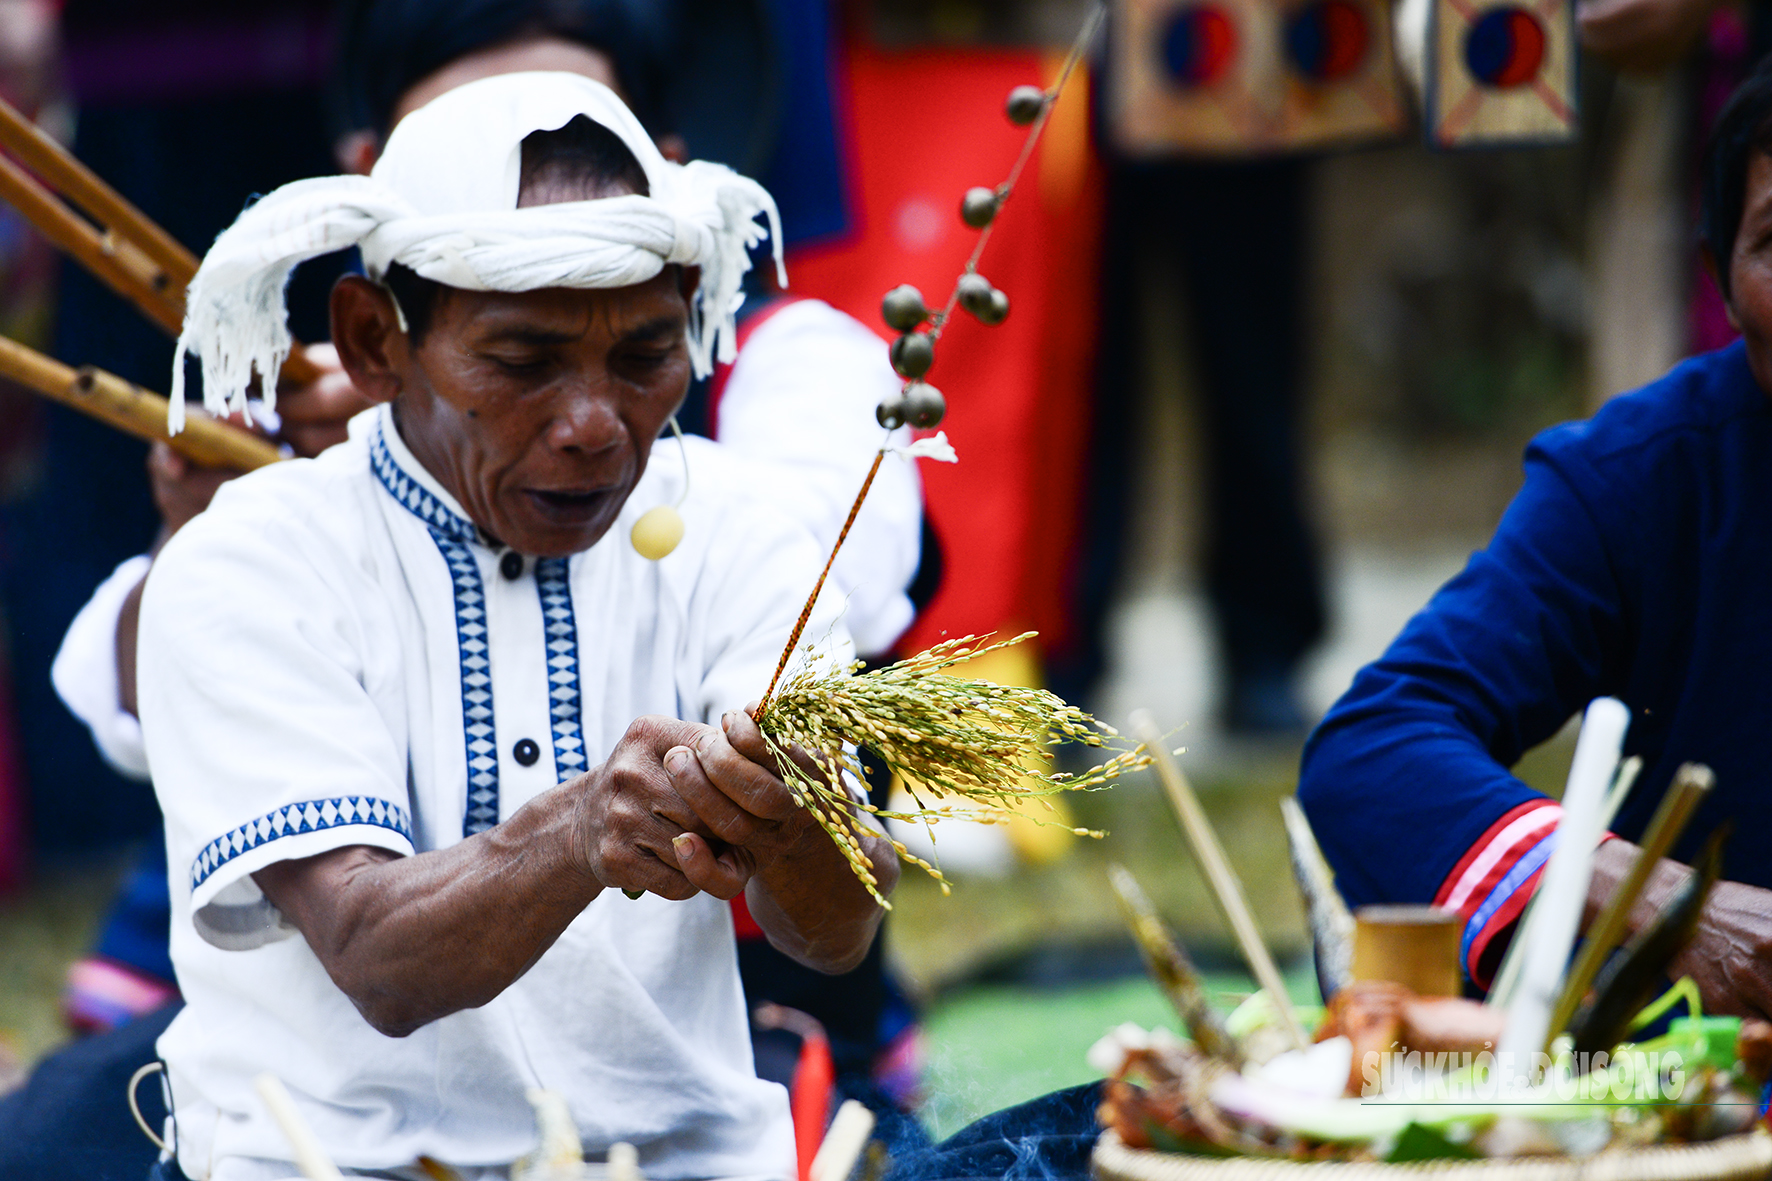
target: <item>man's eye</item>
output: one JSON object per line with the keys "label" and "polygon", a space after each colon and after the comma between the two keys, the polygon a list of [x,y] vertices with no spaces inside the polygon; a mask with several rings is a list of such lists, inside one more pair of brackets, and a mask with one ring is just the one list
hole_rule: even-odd
{"label": "man's eye", "polygon": [[487,359],[500,369],[508,373],[519,375],[531,375],[545,370],[549,363],[549,358],[532,354],[516,355],[487,354]]}
{"label": "man's eye", "polygon": [[628,355],[629,362],[639,368],[655,368],[670,362],[675,350],[641,350],[631,351]]}

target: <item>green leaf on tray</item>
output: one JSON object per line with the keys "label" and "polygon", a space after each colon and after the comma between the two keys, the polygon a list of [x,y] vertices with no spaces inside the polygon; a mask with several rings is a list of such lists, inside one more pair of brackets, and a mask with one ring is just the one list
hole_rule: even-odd
{"label": "green leaf on tray", "polygon": [[1394,1145],[1384,1159],[1390,1163],[1455,1159],[1479,1159],[1481,1154],[1466,1146],[1454,1143],[1440,1132],[1416,1122],[1410,1122],[1398,1133]]}

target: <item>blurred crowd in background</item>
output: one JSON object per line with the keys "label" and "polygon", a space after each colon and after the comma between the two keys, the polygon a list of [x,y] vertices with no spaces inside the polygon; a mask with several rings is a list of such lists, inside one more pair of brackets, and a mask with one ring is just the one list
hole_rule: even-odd
{"label": "blurred crowd in background", "polygon": [[[1697,0],[1592,0],[1576,13],[1584,48],[1569,91],[1572,133],[1470,150],[1427,148],[1416,131],[1338,149],[1266,143],[1213,154],[1124,148],[1105,113],[1116,63],[1099,42],[1063,99],[980,267],[1013,301],[1003,326],[958,320],[929,376],[948,396],[947,430],[963,462],[924,474],[943,581],[900,647],[911,651],[948,635],[1038,630],[1039,638],[987,674],[1043,684],[1107,716],[1146,703],[1205,748],[1295,751],[1311,721],[1402,619],[1383,619],[1360,650],[1361,572],[1406,576],[1415,557],[1479,545],[1517,485],[1519,447],[1532,432],[1657,376],[1682,355],[1723,345],[1733,334],[1693,243],[1694,163],[1710,119],[1761,50],[1759,9]],[[976,239],[956,215],[961,192],[1005,176],[1023,137],[1002,115],[1012,86],[1050,83],[1088,5],[1063,0],[539,0],[533,19],[569,25],[614,2],[661,66],[649,85],[654,130],[762,180],[781,205],[792,293],[823,299],[879,329],[878,298],[900,282],[943,296]],[[346,170],[368,124],[353,104],[338,46],[360,6],[317,0],[183,0],[146,7],[114,0],[0,0],[0,91],[197,253],[252,196],[297,178]],[[139,442],[21,390],[0,391],[0,889],[27,887],[35,867],[98,864],[159,839],[152,789],[114,773],[54,694],[48,670],[73,615],[119,562],[148,548],[160,525]],[[163,391],[173,342],[50,248],[12,209],[0,206],[0,333]],[[325,269],[299,273],[291,302],[300,339],[324,340]]]}

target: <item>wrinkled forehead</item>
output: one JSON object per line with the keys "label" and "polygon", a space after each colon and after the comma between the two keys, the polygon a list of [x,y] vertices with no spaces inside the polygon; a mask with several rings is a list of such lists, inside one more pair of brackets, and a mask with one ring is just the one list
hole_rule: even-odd
{"label": "wrinkled forehead", "polygon": [[401,194],[422,216],[512,210],[518,205],[523,139],[534,132],[558,130],[580,114],[611,130],[638,159],[653,196],[664,196],[670,183],[666,163],[634,116],[609,87],[574,73],[532,72],[500,75],[472,82],[447,92],[407,116],[394,129],[371,175]]}
{"label": "wrinkled forehead", "polygon": [[649,280],[627,286],[608,288],[544,288],[523,292],[472,291],[441,286],[437,315],[427,334],[470,348],[502,340],[542,345],[579,341],[611,343],[632,339],[674,339],[682,337],[687,327],[689,309],[682,290],[682,269],[671,265]]}

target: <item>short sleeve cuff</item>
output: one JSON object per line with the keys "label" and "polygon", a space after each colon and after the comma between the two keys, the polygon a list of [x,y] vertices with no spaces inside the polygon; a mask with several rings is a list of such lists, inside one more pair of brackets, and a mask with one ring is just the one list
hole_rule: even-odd
{"label": "short sleeve cuff", "polygon": [[279,862],[314,856],[334,849],[355,845],[377,846],[406,856],[413,853],[410,816],[405,808],[371,796],[346,796],[287,804],[212,839],[199,851],[189,867],[193,915],[213,903],[225,889],[258,870]]}

